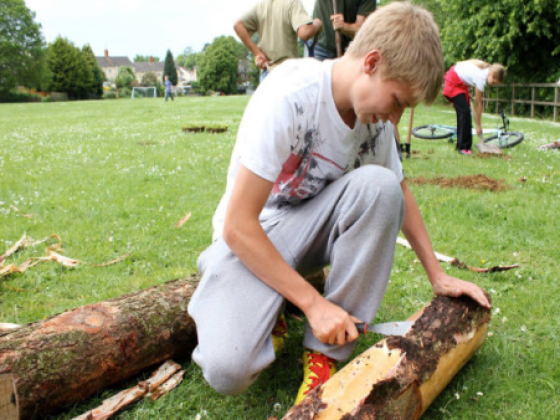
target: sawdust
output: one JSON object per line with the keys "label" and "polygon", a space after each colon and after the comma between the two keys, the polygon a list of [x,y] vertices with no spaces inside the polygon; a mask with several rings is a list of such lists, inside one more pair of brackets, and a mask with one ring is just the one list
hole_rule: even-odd
{"label": "sawdust", "polygon": [[443,188],[454,188],[454,187],[470,189],[483,190],[495,192],[500,192],[512,188],[507,185],[503,179],[498,180],[490,178],[483,174],[478,174],[476,175],[471,175],[461,176],[454,178],[437,177],[432,179],[427,179],[423,177],[413,178],[407,179],[407,183],[417,185],[423,185],[428,184],[433,185],[437,185]]}

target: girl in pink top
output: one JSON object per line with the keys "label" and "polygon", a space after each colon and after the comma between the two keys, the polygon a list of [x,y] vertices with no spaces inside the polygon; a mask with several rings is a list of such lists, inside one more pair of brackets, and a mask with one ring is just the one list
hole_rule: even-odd
{"label": "girl in pink top", "polygon": [[473,60],[462,61],[451,67],[445,76],[443,94],[454,105],[457,115],[457,149],[459,153],[468,155],[472,154],[471,150],[472,144],[472,129],[469,88],[474,87],[476,92],[476,100],[477,106],[475,115],[476,131],[479,137],[482,133],[481,121],[482,107],[482,96],[484,89],[487,84],[491,86],[502,82],[505,76],[505,68],[500,64],[489,64],[483,61],[472,59]]}

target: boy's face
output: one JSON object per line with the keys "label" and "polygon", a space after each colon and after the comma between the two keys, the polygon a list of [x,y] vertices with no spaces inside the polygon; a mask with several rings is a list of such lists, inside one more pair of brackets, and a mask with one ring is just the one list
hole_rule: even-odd
{"label": "boy's face", "polygon": [[365,58],[364,70],[361,75],[356,81],[352,90],[352,102],[355,114],[360,121],[365,124],[370,123],[376,123],[379,121],[390,121],[395,125],[397,125],[405,108],[416,105],[414,99],[411,88],[404,82],[396,80],[384,80],[383,64],[374,57],[368,61],[368,57]]}

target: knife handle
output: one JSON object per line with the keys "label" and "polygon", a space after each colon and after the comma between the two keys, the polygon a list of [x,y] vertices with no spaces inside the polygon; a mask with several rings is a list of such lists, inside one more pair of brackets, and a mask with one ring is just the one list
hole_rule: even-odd
{"label": "knife handle", "polygon": [[357,329],[360,334],[367,334],[367,323],[365,322],[361,322],[359,323],[355,323],[355,325]]}

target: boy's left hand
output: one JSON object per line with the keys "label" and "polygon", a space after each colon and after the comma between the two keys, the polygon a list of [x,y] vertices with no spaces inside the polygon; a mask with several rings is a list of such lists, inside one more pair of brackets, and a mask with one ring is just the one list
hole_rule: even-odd
{"label": "boy's left hand", "polygon": [[463,295],[467,295],[477,302],[482,306],[490,309],[492,305],[481,287],[473,283],[461,280],[443,273],[441,273],[436,280],[431,283],[436,296],[441,296],[458,297]]}

